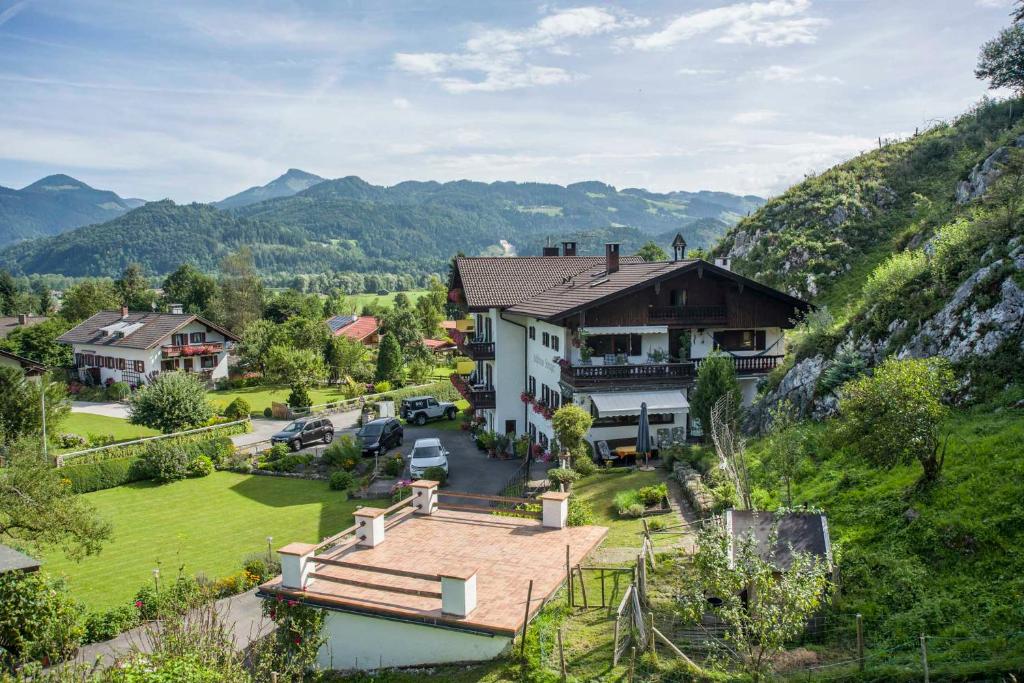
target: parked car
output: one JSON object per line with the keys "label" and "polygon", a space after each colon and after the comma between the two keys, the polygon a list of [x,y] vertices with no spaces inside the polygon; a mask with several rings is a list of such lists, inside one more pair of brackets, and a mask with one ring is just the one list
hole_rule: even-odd
{"label": "parked car", "polygon": [[272,444],[285,443],[294,451],[318,441],[322,441],[327,444],[333,442],[334,432],[334,427],[330,420],[322,418],[307,418],[294,421],[282,430],[272,435],[270,440]]}
{"label": "parked car", "polygon": [[370,421],[363,425],[356,434],[362,445],[363,455],[375,455],[382,454],[390,448],[395,448],[401,445],[404,439],[404,430],[398,419],[393,418],[381,418]]}
{"label": "parked car", "polygon": [[447,475],[449,466],[448,461],[448,452],[437,438],[417,439],[410,455],[410,474],[413,479],[421,479],[428,468],[435,467],[442,467]]}
{"label": "parked car", "polygon": [[401,417],[407,421],[419,425],[423,425],[429,420],[444,419],[455,420],[458,411],[454,403],[446,402],[439,402],[436,398],[428,396],[406,398],[401,401],[400,412]]}

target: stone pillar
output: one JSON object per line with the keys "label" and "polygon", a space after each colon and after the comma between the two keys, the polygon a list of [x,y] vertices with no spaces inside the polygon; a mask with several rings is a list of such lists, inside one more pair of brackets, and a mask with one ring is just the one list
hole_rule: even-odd
{"label": "stone pillar", "polygon": [[358,546],[375,547],[384,541],[385,534],[384,517],[385,510],[381,508],[365,507],[356,510],[353,514],[357,526],[356,535],[360,540]]}
{"label": "stone pillar", "polygon": [[549,528],[561,529],[567,527],[568,507],[568,502],[570,494],[566,492],[554,492],[550,491],[542,494],[538,497],[542,502],[542,526]]}
{"label": "stone pillar", "polygon": [[437,508],[437,490],[440,482],[429,480],[418,480],[410,484],[413,494],[413,499],[412,504],[415,509],[417,514],[431,515]]}
{"label": "stone pillar", "polygon": [[476,584],[477,570],[473,569],[463,572],[454,572],[441,575],[442,593],[442,613],[460,617],[468,616],[476,607],[477,599],[477,588]]}
{"label": "stone pillar", "polygon": [[316,546],[312,544],[298,543],[292,543],[278,550],[282,571],[282,587],[303,590],[311,582],[308,577],[313,567],[312,557],[315,553]]}

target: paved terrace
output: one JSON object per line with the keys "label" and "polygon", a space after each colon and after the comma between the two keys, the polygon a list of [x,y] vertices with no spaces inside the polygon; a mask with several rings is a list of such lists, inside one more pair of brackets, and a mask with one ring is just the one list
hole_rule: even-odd
{"label": "paved terrace", "polygon": [[[486,512],[445,509],[443,504],[432,514],[397,514],[386,526],[385,539],[374,547],[352,545],[320,555],[304,591],[286,588],[279,576],[259,588],[263,595],[279,594],[315,605],[408,619],[512,636],[523,627],[529,580],[534,581],[530,612],[531,619],[560,586],[566,575],[566,546],[571,566],[579,563],[604,540],[608,529],[594,526],[555,528],[542,526],[541,520],[501,516]],[[440,577],[466,577],[476,572],[476,607],[463,617],[441,612]],[[292,547],[292,551],[310,553],[315,546]]]}

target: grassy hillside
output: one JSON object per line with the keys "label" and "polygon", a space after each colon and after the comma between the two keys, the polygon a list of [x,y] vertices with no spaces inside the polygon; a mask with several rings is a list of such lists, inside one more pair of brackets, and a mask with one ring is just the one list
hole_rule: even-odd
{"label": "grassy hillside", "polygon": [[[933,638],[934,666],[948,674],[1006,672],[1024,662],[1024,638],[1006,636],[1024,631],[1024,515],[1018,499],[1024,487],[1024,390],[1003,394],[999,401],[956,413],[944,427],[950,435],[946,461],[939,483],[925,492],[915,487],[921,471],[917,463],[883,471],[829,441],[827,426],[819,425],[814,434],[813,457],[807,460],[794,487],[794,506],[807,504],[827,512],[830,534],[837,547],[842,596],[831,619],[838,628],[848,630],[856,613],[862,613],[870,652],[894,651],[879,659],[899,663],[908,642],[914,658],[920,633]],[[762,509],[773,509],[782,501],[782,486],[761,463],[761,443],[750,446],[757,492]]]}

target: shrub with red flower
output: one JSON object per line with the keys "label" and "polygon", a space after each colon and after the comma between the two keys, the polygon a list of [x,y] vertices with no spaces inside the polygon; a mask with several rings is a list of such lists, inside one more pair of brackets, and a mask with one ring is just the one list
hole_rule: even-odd
{"label": "shrub with red flower", "polygon": [[289,664],[297,670],[301,671],[312,667],[316,661],[318,651],[325,640],[322,634],[324,615],[323,610],[303,605],[295,599],[286,599],[278,593],[274,602],[263,601],[263,613],[278,625],[274,635],[278,650]]}

